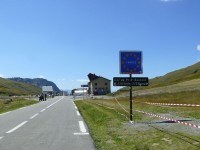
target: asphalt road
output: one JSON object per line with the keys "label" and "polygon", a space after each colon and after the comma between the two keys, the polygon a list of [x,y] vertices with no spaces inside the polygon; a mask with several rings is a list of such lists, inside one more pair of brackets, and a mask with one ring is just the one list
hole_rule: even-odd
{"label": "asphalt road", "polygon": [[89,133],[87,126],[84,121],[77,109],[73,101],[73,97],[56,97],[31,106],[26,107],[3,114],[0,114],[0,150],[92,150],[96,149],[92,139]]}

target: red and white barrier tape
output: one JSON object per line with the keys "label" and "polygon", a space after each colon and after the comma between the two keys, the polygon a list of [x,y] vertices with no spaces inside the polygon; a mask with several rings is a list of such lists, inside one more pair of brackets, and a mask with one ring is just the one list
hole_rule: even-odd
{"label": "red and white barrier tape", "polygon": [[124,111],[128,113],[128,112],[118,101],[116,97],[115,100],[118,104]]}
{"label": "red and white barrier tape", "polygon": [[[182,124],[188,126],[196,128],[200,128],[200,125],[193,124],[185,122],[184,122],[177,120],[166,117],[165,117],[151,113],[146,112],[137,110],[133,110],[133,111],[141,113],[155,117],[156,117],[166,120],[174,121],[174,122]],[[121,105],[116,98],[115,99],[121,107],[125,110]]]}
{"label": "red and white barrier tape", "polygon": [[155,117],[161,118],[167,120],[173,121],[177,123],[184,124],[184,125],[196,128],[200,128],[200,125],[193,124],[185,122],[184,122],[177,120],[169,118],[154,114],[142,111],[136,110],[134,111],[138,112],[148,115]]}
{"label": "red and white barrier tape", "polygon": [[150,105],[159,105],[172,106],[187,106],[192,107],[190,106],[195,107],[200,107],[200,104],[180,104],[166,103],[157,103],[143,102]]}
{"label": "red and white barrier tape", "polygon": [[[181,121],[173,119],[166,117],[165,117],[151,113],[146,112],[137,110],[133,110],[133,111],[145,114],[150,116],[157,117],[162,119],[171,121],[181,124],[192,127],[200,129],[200,125],[198,125],[194,124]],[[121,105],[117,99],[116,97],[115,100],[122,109],[127,113],[128,111]],[[113,109],[115,108],[109,107],[106,108]],[[99,103],[98,105],[100,105]]]}

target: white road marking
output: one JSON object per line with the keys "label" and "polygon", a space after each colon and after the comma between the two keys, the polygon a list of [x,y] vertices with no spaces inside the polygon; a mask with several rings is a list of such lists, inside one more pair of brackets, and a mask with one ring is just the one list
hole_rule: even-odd
{"label": "white road marking", "polygon": [[83,133],[87,132],[86,131],[86,129],[84,124],[83,121],[79,121],[79,123],[80,131]]}
{"label": "white road marking", "polygon": [[51,107],[63,99],[65,97],[63,97],[57,101],[46,107],[47,109]]}
{"label": "white road marking", "polygon": [[39,115],[38,113],[36,114],[29,118],[32,119]]}
{"label": "white road marking", "polygon": [[77,107],[75,105],[75,109],[77,109]]}
{"label": "white road marking", "polygon": [[16,130],[21,127],[29,121],[25,121],[23,122],[12,129],[5,133],[11,133],[15,131]]}
{"label": "white road marking", "polygon": [[47,109],[44,109],[39,112],[43,112]]}
{"label": "white road marking", "polygon": [[89,133],[74,133],[74,135],[89,135]]}
{"label": "white road marking", "polygon": [[2,137],[0,137],[0,140],[4,138]]}
{"label": "white road marking", "polygon": [[52,104],[46,107],[47,109],[54,105],[55,104]]}
{"label": "white road marking", "polygon": [[74,135],[89,135],[88,131],[87,133],[86,130],[85,126],[83,122],[84,121],[79,121],[79,123],[80,131],[82,132],[78,133],[74,133]]}
{"label": "white road marking", "polygon": [[80,115],[79,111],[76,111],[78,116],[80,116]]}
{"label": "white road marking", "polygon": [[62,97],[61,99],[60,99],[57,101],[46,107],[47,109],[51,107],[63,99]]}

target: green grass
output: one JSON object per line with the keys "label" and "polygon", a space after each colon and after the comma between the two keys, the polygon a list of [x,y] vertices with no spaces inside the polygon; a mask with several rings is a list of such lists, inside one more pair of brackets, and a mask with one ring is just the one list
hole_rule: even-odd
{"label": "green grass", "polygon": [[10,96],[15,95],[28,95],[41,93],[41,88],[34,86],[30,84],[20,83],[22,82],[17,82],[2,78],[0,78],[0,95],[12,95]]}
{"label": "green grass", "polygon": [[[187,81],[190,81],[196,79],[200,79],[200,62],[197,63],[188,67],[177,70],[169,73],[163,76],[157,77],[149,80],[149,86],[145,87],[134,87],[135,90],[140,90],[153,88],[158,87],[162,87],[171,85]],[[116,92],[116,94],[120,95],[120,94],[129,92],[128,91],[129,87],[124,87]]]}
{"label": "green grass", "polygon": [[[135,99],[137,102],[135,103],[138,108],[136,108],[141,110],[145,109],[147,111],[158,113],[175,113],[177,116],[184,117],[188,118],[187,117],[191,118],[200,119],[200,108],[198,107],[189,107],[165,106],[160,106],[148,105],[146,104],[142,105],[139,102],[166,103],[185,104],[200,104],[200,92],[198,91],[184,91],[186,92],[171,93],[167,93],[151,95],[139,96],[135,97]],[[144,105],[149,106],[147,107],[143,107]]]}
{"label": "green grass", "polygon": [[[200,119],[200,107],[189,107],[165,106],[157,106],[145,104],[142,102],[161,103],[166,103],[185,104],[200,104],[200,92],[198,91],[183,91],[185,92],[171,93],[163,93],[151,95],[146,95],[133,97],[133,109],[140,110],[157,114],[167,114],[167,113],[172,115],[172,117],[175,116],[183,117],[188,118]],[[119,98],[120,103],[128,110],[129,110],[129,99],[128,97],[126,98]],[[105,101],[104,104],[110,105],[109,102],[110,101]]]}
{"label": "green grass", "polygon": [[[93,138],[96,145],[98,149],[107,150],[122,150],[120,149],[127,150],[158,150],[162,149],[177,150],[181,149],[186,150],[194,150],[200,148],[190,144],[180,139],[173,135],[170,131],[160,130],[156,128],[156,125],[150,125],[143,123],[145,122],[152,121],[152,118],[142,114],[138,113],[134,113],[133,117],[137,124],[130,124],[126,118],[118,113],[114,110],[108,109],[95,104],[94,103],[98,103],[104,106],[114,106],[118,112],[122,112],[119,107],[115,106],[114,101],[112,100],[93,100],[92,103],[89,101],[75,101],[81,113],[85,119],[88,124]],[[124,100],[119,100],[126,109],[128,105],[128,101],[123,99]],[[186,135],[188,136],[200,140],[200,136],[196,136]],[[162,113],[167,113],[161,109],[155,111]],[[142,108],[142,106],[134,106],[138,108]],[[149,108],[149,110],[153,111],[153,108]],[[155,126],[155,127],[150,126]]]}
{"label": "green grass", "polygon": [[[118,101],[127,112],[125,112],[117,102],[113,100],[104,100],[80,101],[75,102],[79,108],[79,109],[89,126],[96,145],[98,149],[103,149],[130,150],[159,150],[163,149],[176,150],[182,149],[183,150],[187,150],[200,149],[200,139],[199,130],[197,133],[189,127],[180,124],[166,123],[158,123],[163,121],[163,119],[150,116],[134,111],[138,110],[147,112],[176,119],[188,119],[193,120],[200,119],[200,107],[186,107],[164,106],[155,106],[146,104],[142,102],[167,103],[200,104],[200,62],[193,65],[167,74],[150,80],[150,85],[147,87],[133,87],[133,95],[139,95],[143,94],[143,96],[135,96],[133,99],[133,119],[135,123],[134,125],[128,123],[129,113],[129,87],[125,87],[115,92],[115,96],[118,96]],[[199,142],[188,142],[184,141],[185,138],[180,138],[179,135],[184,136],[190,140],[193,138],[198,140]],[[113,110],[105,108],[106,107],[111,107],[115,109]],[[166,128],[161,128],[163,124]]]}
{"label": "green grass", "polygon": [[21,99],[16,99],[11,101],[9,100],[0,100],[0,113],[4,113],[10,111],[26,106],[27,106],[38,103],[38,101],[31,100]]}
{"label": "green grass", "polygon": [[150,95],[138,96],[134,97],[133,99],[134,99],[141,102],[149,102],[166,103],[175,103],[182,104],[180,103],[189,104],[200,104],[200,91],[196,91],[198,90],[194,91],[186,91],[174,93],[162,93]]}

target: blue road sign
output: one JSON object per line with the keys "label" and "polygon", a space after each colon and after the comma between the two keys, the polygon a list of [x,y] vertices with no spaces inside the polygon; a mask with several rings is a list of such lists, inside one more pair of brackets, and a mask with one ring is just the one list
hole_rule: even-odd
{"label": "blue road sign", "polygon": [[81,85],[81,87],[88,87],[88,85]]}
{"label": "blue road sign", "polygon": [[120,73],[123,74],[141,74],[143,73],[142,60],[142,51],[120,51]]}

